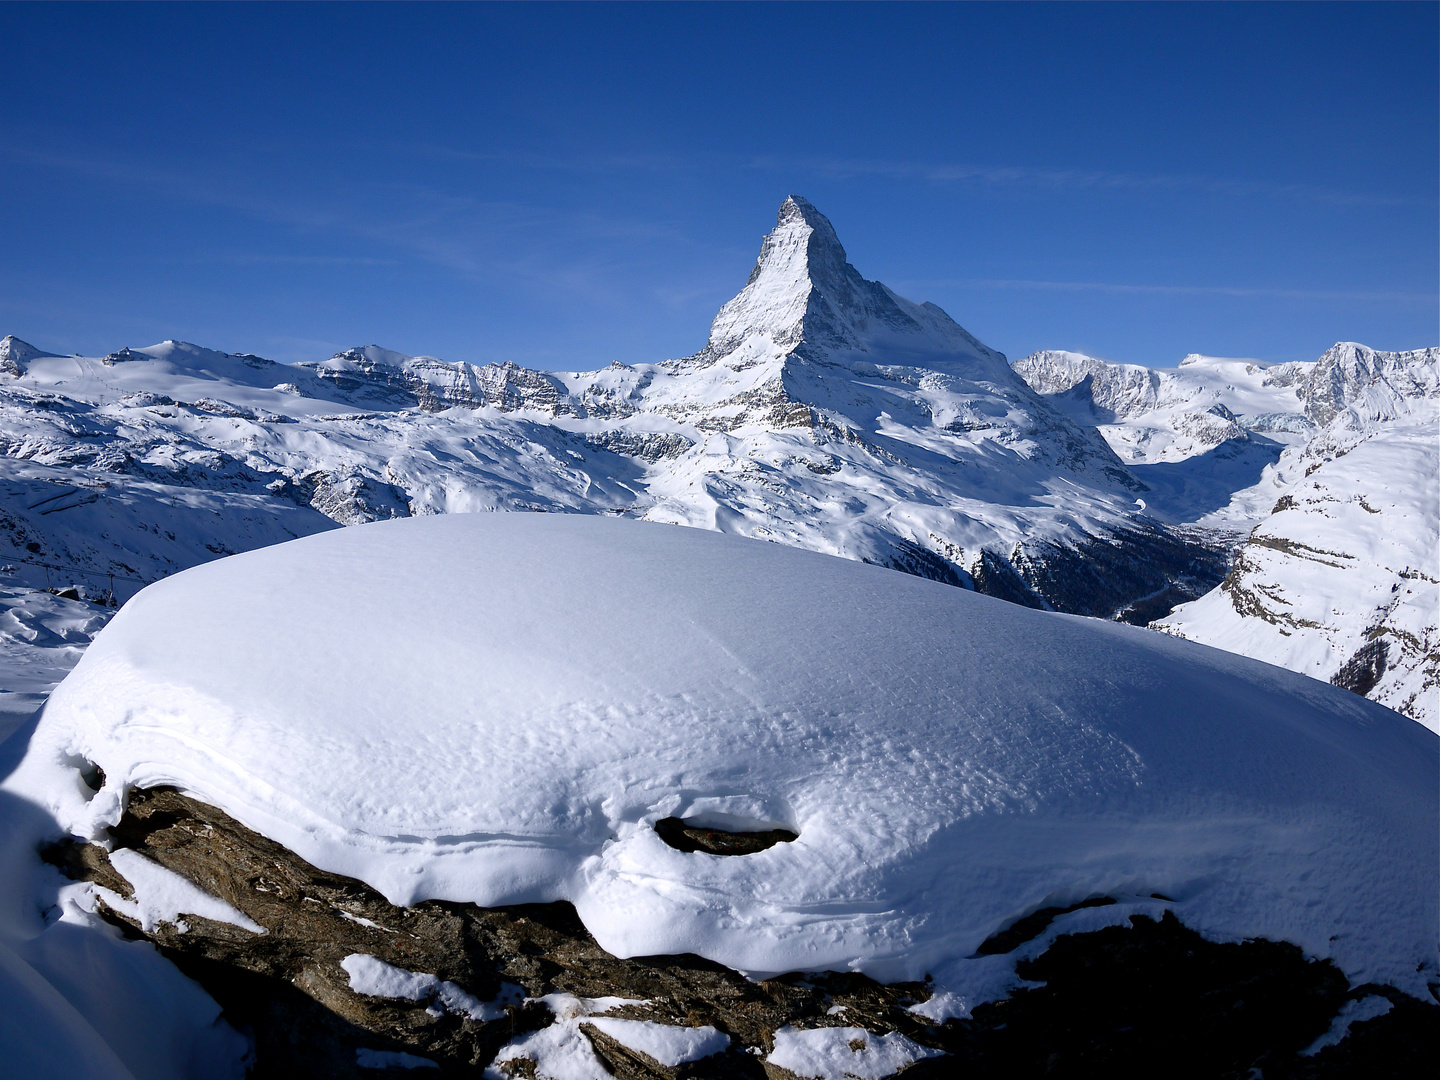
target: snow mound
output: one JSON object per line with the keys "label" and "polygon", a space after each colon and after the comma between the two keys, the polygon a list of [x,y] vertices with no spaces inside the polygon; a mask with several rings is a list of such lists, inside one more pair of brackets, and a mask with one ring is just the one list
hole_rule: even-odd
{"label": "snow mound", "polygon": [[110,853],[110,863],[131,885],[134,898],[127,900],[102,887],[97,889],[109,906],[135,918],[148,933],[162,922],[175,923],[182,933],[190,929],[180,916],[189,914],[231,924],[253,933],[264,934],[266,930],[226,902],[201,890],[186,878],[129,849],[119,849]]}
{"label": "snow mound", "polygon": [[806,1080],[883,1080],[920,1060],[941,1055],[938,1051],[921,1046],[898,1032],[877,1036],[862,1028],[839,1027],[799,1030],[786,1026],[775,1031],[775,1048],[766,1060],[770,1063]]}
{"label": "snow mound", "polygon": [[589,1025],[630,1049],[646,1055],[664,1066],[672,1068],[723,1052],[730,1044],[729,1037],[712,1026],[688,1027],[645,1021],[606,1017],[595,1017],[586,1021]]}
{"label": "snow mound", "polygon": [[[1335,960],[1353,980],[1391,983],[1418,995],[1436,974],[1438,737],[1417,724],[1348,692],[1261,663],[1132,627],[1033,610],[864,564],[724,535],[586,515],[452,515],[358,526],[216,561],[148,587],[122,609],[48,701],[23,762],[4,784],[83,837],[103,838],[132,786],[171,785],[219,807],[325,870],[359,877],[399,905],[434,898],[487,905],[569,899],[601,945],[618,956],[694,953],[750,973],[852,968],[887,979],[934,977],[956,995],[993,987],[1000,956],[976,956],[981,942],[1030,912],[1096,897],[1169,904],[1187,924],[1215,938],[1273,937]],[[747,856],[722,857],[667,847],[653,825],[670,816],[746,829],[788,828],[799,838]],[[105,772],[98,794],[81,779],[92,762]]]}
{"label": "snow mound", "polygon": [[347,973],[351,990],[362,995],[430,1002],[431,1009],[437,1012],[449,1011],[482,1022],[497,1019],[505,1015],[504,1003],[484,1003],[452,982],[441,980],[433,974],[413,972],[394,966],[367,954],[356,953],[345,956],[340,965]]}

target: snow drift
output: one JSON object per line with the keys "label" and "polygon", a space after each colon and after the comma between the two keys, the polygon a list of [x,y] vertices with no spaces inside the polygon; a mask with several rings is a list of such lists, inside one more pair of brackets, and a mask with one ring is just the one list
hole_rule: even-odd
{"label": "snow drift", "polygon": [[[433,897],[487,905],[568,898],[603,947],[620,956],[694,952],[749,973],[854,968],[884,979],[936,977],[963,1007],[1006,958],[975,955],[986,938],[1030,911],[1101,896],[1171,908],[1192,927],[1221,940],[1264,935],[1334,959],[1353,980],[1387,982],[1417,994],[1436,976],[1438,738],[1419,725],[1352,694],[1252,660],[1121,625],[1028,609],[861,563],[709,532],[595,517],[509,514],[451,516],[363,525],[220,560],[148,587],[119,613],[48,701],[24,761],[3,786],[44,808],[78,836],[103,840],[132,786],[173,785],[219,807],[324,869],[361,878],[398,904]],[[748,856],[723,857],[668,848],[652,826],[668,816],[731,830],[787,828],[799,837]],[[93,762],[105,773],[98,795],[80,779]]]}

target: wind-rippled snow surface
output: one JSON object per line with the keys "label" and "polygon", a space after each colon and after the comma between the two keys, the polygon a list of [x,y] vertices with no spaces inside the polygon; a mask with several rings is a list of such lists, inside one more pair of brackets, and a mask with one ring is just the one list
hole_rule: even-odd
{"label": "wind-rippled snow surface", "polygon": [[[620,956],[694,952],[748,973],[855,968],[885,979],[934,976],[958,998],[991,991],[1007,957],[974,957],[987,937],[1029,911],[1102,895],[1154,905],[1160,893],[1186,923],[1215,938],[1271,937],[1335,959],[1353,980],[1388,982],[1419,995],[1436,972],[1438,743],[1433,732],[1353,694],[1257,662],[1131,627],[1032,610],[856,562],[698,530],[585,516],[508,514],[434,517],[330,532],[195,568],[146,589],[122,609],[51,698],[9,790],[44,806],[81,837],[117,821],[130,786],[176,784],[330,871],[360,877],[398,904],[434,897],[482,905],[570,899],[602,946]],[[652,826],[670,815],[749,829],[788,828],[799,838],[741,858],[678,852]],[[105,770],[98,796],[77,779],[87,760]]]}

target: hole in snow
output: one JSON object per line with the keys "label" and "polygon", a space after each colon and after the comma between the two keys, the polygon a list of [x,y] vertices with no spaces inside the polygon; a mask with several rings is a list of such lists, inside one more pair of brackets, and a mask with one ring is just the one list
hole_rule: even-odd
{"label": "hole in snow", "polygon": [[86,800],[91,798],[101,790],[105,782],[105,774],[99,765],[80,754],[66,754],[63,758],[63,764],[76,770],[81,782],[88,791],[85,795]]}
{"label": "hole in snow", "polygon": [[666,844],[682,852],[703,852],[715,855],[746,855],[767,849],[781,842],[793,842],[799,835],[786,829],[771,829],[755,831],[735,831],[695,825],[674,816],[656,821],[655,831]]}
{"label": "hole in snow", "polygon": [[105,783],[105,774],[102,768],[94,762],[86,761],[81,769],[81,781],[91,790],[98,793]]}

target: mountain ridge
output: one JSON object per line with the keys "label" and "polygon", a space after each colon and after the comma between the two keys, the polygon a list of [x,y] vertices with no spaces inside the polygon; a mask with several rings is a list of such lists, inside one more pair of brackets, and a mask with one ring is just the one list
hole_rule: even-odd
{"label": "mountain ridge", "polygon": [[[388,516],[481,509],[538,509],[614,513],[737,533],[875,562],[1028,603],[1108,616],[1179,582],[1182,596],[1196,596],[1223,577],[1223,555],[1138,512],[1135,497],[1147,488],[1091,427],[1076,423],[1028,387],[999,352],[984,346],[934,304],[914,304],[853,268],[829,220],[797,195],[783,203],[744,288],[715,315],[705,345],[689,357],[586,371],[540,372],[512,364],[470,365],[364,346],[318,362],[286,366],[173,341],[101,357],[40,360],[5,383],[13,431],[26,433],[9,454],[30,463],[83,468],[112,489],[122,475],[226,490],[232,498],[281,497],[347,524]],[[1126,555],[1080,573],[1081,551],[1100,538]],[[70,564],[102,557],[65,549]]]}
{"label": "mountain ridge", "polygon": [[[1209,592],[1230,571],[1231,550],[1277,500],[1277,461],[1316,431],[1296,393],[1317,364],[1271,366],[1191,356],[1170,372],[1112,365],[1076,354],[1040,353],[1011,365],[934,305],[913,303],[853,268],[830,221],[797,195],[783,202],[745,285],[715,316],[704,345],[692,356],[583,371],[536,371],[511,363],[475,365],[363,346],[295,366],[174,341],[94,358],[53,356],[6,338],[21,365],[0,379],[0,483],[10,495],[0,517],[0,547],[94,575],[154,579],[208,558],[345,524],[422,514],[507,510],[613,514],[734,533],[875,563],[1032,606],[1145,623]],[[1357,345],[1330,360],[1330,401],[1360,392],[1374,416],[1401,415],[1415,384],[1387,366],[1383,390],[1356,390],[1384,355]],[[80,494],[49,502],[61,485]]]}
{"label": "mountain ridge", "polygon": [[[1218,589],[1157,619],[1156,628],[1328,680],[1380,701],[1433,728],[1440,729],[1435,690],[1440,682],[1440,587],[1433,574],[1440,531],[1436,424],[1440,422],[1440,348],[1389,352],[1341,341],[1312,362],[1271,365],[1190,355],[1173,370],[1120,365],[1073,353],[1035,353],[1015,367],[1074,418],[1093,417],[1103,435],[1153,489],[1149,497],[1157,512],[1188,500],[1191,519],[1243,529],[1233,565]],[[1217,496],[1203,484],[1228,469]]]}

